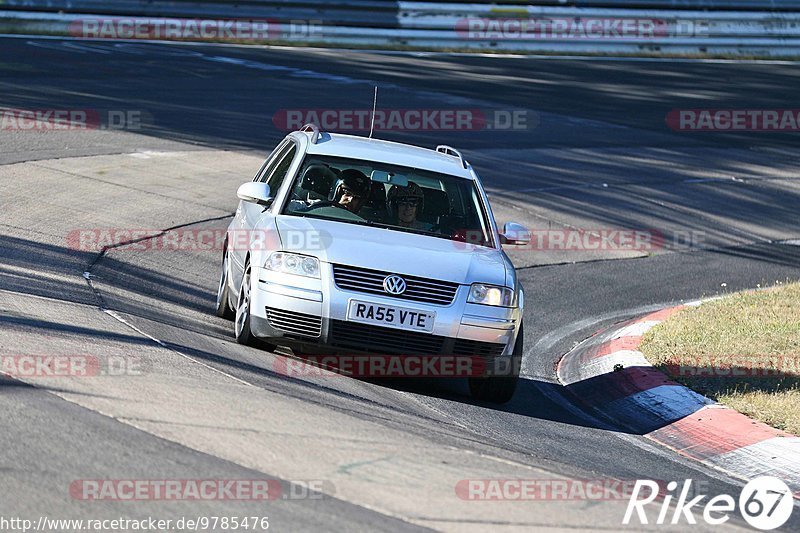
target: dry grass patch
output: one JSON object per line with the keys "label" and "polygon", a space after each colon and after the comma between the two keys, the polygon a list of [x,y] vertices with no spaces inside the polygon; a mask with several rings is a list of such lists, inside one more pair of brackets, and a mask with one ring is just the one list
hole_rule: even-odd
{"label": "dry grass patch", "polygon": [[681,383],[721,403],[780,429],[800,436],[800,282],[776,286],[762,291],[738,293],[682,311],[648,332],[640,349],[651,363]]}

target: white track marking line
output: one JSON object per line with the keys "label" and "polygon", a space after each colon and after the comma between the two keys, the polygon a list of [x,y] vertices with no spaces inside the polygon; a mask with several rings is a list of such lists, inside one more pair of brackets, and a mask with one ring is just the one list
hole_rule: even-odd
{"label": "white track marking line", "polygon": [[641,352],[632,350],[621,350],[587,361],[581,368],[580,379],[584,380],[612,373],[618,364],[625,368],[651,366]]}
{"label": "white track marking line", "polygon": [[104,49],[93,46],[71,42],[65,42],[61,44],[67,48],[71,49],[80,50],[84,50],[91,53],[98,53],[106,55],[110,54],[113,52]]}
{"label": "white track marking line", "polygon": [[130,323],[117,313],[108,309],[101,309],[102,312],[110,316],[145,337],[156,343],[163,348],[177,354],[182,357],[217,373],[221,374],[247,386],[255,387],[255,385],[225,372],[196,359],[170,347],[162,341],[148,334],[136,326]]}
{"label": "white track marking line", "polygon": [[611,336],[609,340],[612,340],[630,336],[635,337],[643,336],[646,333],[661,322],[652,320],[650,321],[638,322],[625,327],[617,331]]}

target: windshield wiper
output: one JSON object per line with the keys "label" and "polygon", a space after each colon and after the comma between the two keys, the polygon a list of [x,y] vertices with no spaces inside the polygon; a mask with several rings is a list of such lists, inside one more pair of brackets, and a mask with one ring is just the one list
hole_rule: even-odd
{"label": "windshield wiper", "polygon": [[290,212],[284,213],[285,215],[296,216],[304,218],[309,218],[321,220],[333,221],[338,222],[372,226],[376,224],[371,221],[365,219],[361,220],[356,220],[344,218],[344,219],[322,216],[317,215],[301,211],[296,211],[294,212]]}
{"label": "windshield wiper", "polygon": [[387,228],[403,232],[415,234],[419,234],[423,235],[436,237],[440,238],[451,239],[451,237],[446,234],[434,232],[419,229],[411,228],[407,228],[402,226],[390,225],[386,225]]}
{"label": "windshield wiper", "polygon": [[294,216],[346,223],[391,230],[399,231],[407,233],[424,235],[449,240],[454,240],[451,235],[419,229],[411,228],[378,222],[365,219],[359,220],[334,218],[321,216],[298,211],[284,214]]}

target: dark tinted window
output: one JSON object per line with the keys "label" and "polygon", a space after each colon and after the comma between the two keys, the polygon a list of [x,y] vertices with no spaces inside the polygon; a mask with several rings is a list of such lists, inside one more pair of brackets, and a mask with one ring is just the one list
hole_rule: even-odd
{"label": "dark tinted window", "polygon": [[266,181],[269,186],[272,195],[276,194],[287,175],[292,162],[296,154],[297,150],[295,143],[291,143],[276,159],[276,163],[273,168],[265,172]]}

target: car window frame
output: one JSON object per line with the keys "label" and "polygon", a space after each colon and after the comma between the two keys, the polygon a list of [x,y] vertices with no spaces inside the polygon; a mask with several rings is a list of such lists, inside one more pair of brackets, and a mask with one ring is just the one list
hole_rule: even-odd
{"label": "car window frame", "polygon": [[285,172],[279,183],[274,187],[270,185],[270,193],[273,198],[276,197],[286,179],[289,176],[292,164],[297,156],[299,149],[298,144],[291,139],[275,158],[275,164],[271,166],[271,169],[268,174],[268,177],[266,171],[262,177],[267,176],[263,182],[268,184],[275,174],[275,173],[291,154],[289,162]]}
{"label": "car window frame", "polygon": [[[299,159],[298,170],[287,188],[285,196],[275,214],[283,216],[303,216],[296,213],[287,212],[293,190],[301,174],[300,170],[304,167],[307,159],[315,157],[336,159],[358,163],[362,162],[375,168],[385,167],[394,170],[401,169],[408,170],[407,175],[411,175],[415,172],[424,172],[442,175],[469,182],[477,197],[481,213],[488,226],[487,243],[481,246],[487,248],[497,249],[498,241],[493,231],[494,227],[493,219],[486,203],[488,201],[482,188],[476,179],[459,176],[426,169],[383,162],[336,155],[306,153]],[[345,220],[339,220],[343,223],[350,223]],[[335,221],[331,219],[324,219]]]}
{"label": "car window frame", "polygon": [[263,182],[262,178],[269,169],[270,172],[275,169],[272,165],[276,163],[280,154],[281,154],[289,142],[289,139],[283,139],[267,157],[252,181],[255,182]]}

